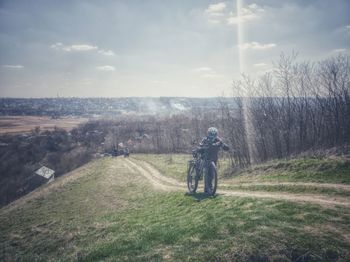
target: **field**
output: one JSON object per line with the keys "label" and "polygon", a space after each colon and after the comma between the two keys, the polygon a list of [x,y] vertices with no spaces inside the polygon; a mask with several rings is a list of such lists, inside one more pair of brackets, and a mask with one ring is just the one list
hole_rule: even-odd
{"label": "field", "polygon": [[187,155],[136,155],[129,159],[108,157],[96,160],[64,176],[0,210],[0,261],[23,260],[46,261],[50,260],[111,261],[157,261],[161,260],[180,261],[348,261],[350,248],[349,163],[345,161],[302,159],[260,166],[234,177],[220,177],[218,196],[208,197],[200,192],[193,195],[187,194],[184,182]]}
{"label": "field", "polygon": [[49,117],[43,116],[42,117],[38,116],[2,116],[0,119],[0,134],[11,133],[24,133],[29,132],[39,126],[41,130],[53,130],[55,126],[66,130],[70,130],[82,123],[89,121],[87,118],[83,118],[73,117],[75,118],[67,117],[55,119]]}

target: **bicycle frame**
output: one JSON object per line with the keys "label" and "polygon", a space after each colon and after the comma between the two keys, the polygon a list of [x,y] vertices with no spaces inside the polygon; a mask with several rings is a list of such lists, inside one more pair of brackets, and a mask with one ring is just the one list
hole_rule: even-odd
{"label": "bicycle frame", "polygon": [[193,159],[189,161],[190,166],[191,165],[194,165],[196,172],[196,176],[199,178],[197,179],[201,179],[203,178],[203,174],[205,174],[208,169],[208,167],[211,162],[208,158],[207,155],[207,148],[205,148],[204,151],[205,152],[201,154],[197,152],[193,154]]}

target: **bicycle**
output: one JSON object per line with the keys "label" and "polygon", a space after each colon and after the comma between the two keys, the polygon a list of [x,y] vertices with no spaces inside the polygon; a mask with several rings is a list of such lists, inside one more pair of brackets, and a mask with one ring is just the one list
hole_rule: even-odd
{"label": "bicycle", "polygon": [[204,176],[204,183],[205,193],[212,196],[216,193],[218,177],[217,179],[217,171],[215,162],[208,158],[208,151],[209,147],[203,147],[192,151],[193,159],[188,161],[187,182],[188,189],[190,193],[195,193],[198,187],[199,180],[202,180]]}

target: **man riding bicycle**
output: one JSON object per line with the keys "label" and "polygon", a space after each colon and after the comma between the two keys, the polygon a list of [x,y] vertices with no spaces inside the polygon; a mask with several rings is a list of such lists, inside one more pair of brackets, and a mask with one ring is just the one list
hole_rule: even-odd
{"label": "man riding bicycle", "polygon": [[[201,156],[197,159],[201,159],[207,163],[204,168],[205,172],[205,193],[211,194],[215,194],[217,180],[216,173],[216,168],[218,157],[218,153],[221,147],[225,151],[229,150],[228,145],[222,142],[222,141],[218,136],[218,131],[216,127],[211,127],[208,129],[207,136],[200,143],[198,148],[194,152],[194,157]],[[198,184],[198,177],[202,177],[203,169],[203,165],[196,161],[192,161],[188,173],[188,184],[190,192],[195,192],[197,188]],[[213,180],[215,181],[215,185],[213,185]],[[196,174],[194,178],[194,170]]]}

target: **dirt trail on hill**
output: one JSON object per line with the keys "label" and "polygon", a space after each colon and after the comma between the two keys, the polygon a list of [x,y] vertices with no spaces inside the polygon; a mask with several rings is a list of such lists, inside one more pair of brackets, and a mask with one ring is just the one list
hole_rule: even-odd
{"label": "dirt trail on hill", "polygon": [[329,197],[321,195],[311,194],[295,194],[283,192],[279,193],[274,193],[258,191],[254,192],[231,191],[225,190],[219,190],[219,193],[222,193],[223,195],[232,196],[248,197],[267,198],[290,201],[295,202],[307,202],[317,204],[324,206],[338,206],[336,205],[350,207],[349,198],[343,197]]}
{"label": "dirt trail on hill", "polygon": [[129,168],[130,168],[137,171],[147,178],[148,180],[155,188],[163,190],[179,190],[186,186],[185,183],[181,183],[172,178],[166,177],[163,175],[156,169],[149,164],[143,161],[142,162],[142,166],[141,164],[136,162],[137,161],[132,161],[126,158],[125,157],[125,161],[129,164]]}
{"label": "dirt trail on hill", "polygon": [[[219,181],[219,187],[217,191],[219,195],[227,196],[248,197],[265,198],[297,202],[317,204],[322,206],[329,207],[341,206],[350,207],[350,199],[345,197],[337,197],[314,194],[295,194],[284,192],[272,192],[260,191],[250,192],[230,190],[221,190]],[[154,187],[161,190],[182,191],[187,191],[187,185],[176,180],[162,175],[156,168],[144,161],[133,159],[124,159],[131,166],[129,167],[136,170],[147,178]],[[338,185],[329,184],[307,183],[290,183],[288,184],[315,186],[335,188]],[[347,190],[348,190],[348,185],[341,185]],[[269,183],[274,184],[279,185],[279,183]],[[289,183],[280,183],[284,185]],[[251,184],[255,185],[258,183],[253,183]]]}
{"label": "dirt trail on hill", "polygon": [[336,189],[340,189],[344,191],[350,191],[350,185],[340,184],[323,183],[307,182],[256,182],[255,181],[249,182],[238,182],[238,183],[233,181],[232,183],[223,183],[220,185],[225,186],[240,186],[244,187],[255,186],[295,186],[314,187],[321,188]]}

